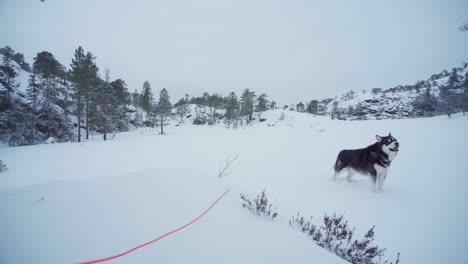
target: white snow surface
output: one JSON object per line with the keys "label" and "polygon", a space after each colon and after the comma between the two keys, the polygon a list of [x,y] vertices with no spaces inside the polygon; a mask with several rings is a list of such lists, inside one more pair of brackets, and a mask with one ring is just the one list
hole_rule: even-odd
{"label": "white snow surface", "polygon": [[[356,226],[356,239],[361,237],[375,224],[376,244],[387,249],[384,259],[395,260],[397,252],[401,252],[401,263],[468,263],[468,256],[465,251],[468,244],[467,201],[468,142],[466,136],[468,118],[456,114],[451,120],[444,116],[422,119],[355,121],[338,121],[285,110],[285,120],[279,121],[281,109],[263,113],[267,121],[236,129],[227,129],[222,126],[198,126],[192,125],[168,126],[166,135],[157,135],[158,129],[140,129],[120,134],[106,142],[97,140],[81,143],[64,143],[0,149],[0,157],[9,169],[0,175],[0,263],[75,263],[112,256],[151,240],[190,221],[203,211],[229,187],[232,192],[197,223],[173,235],[109,263],[347,263],[338,257],[318,246],[307,236],[288,226],[288,220],[298,212],[307,217],[312,216],[315,224],[320,224],[324,214],[343,213],[351,226]],[[392,165],[382,193],[374,193],[365,177],[356,176],[356,182],[347,182],[344,175],[336,182],[331,181],[332,169],[337,153],[342,149],[362,148],[374,143],[376,134],[385,135],[389,132],[401,143],[400,151]],[[264,189],[280,215],[275,221],[253,215],[241,206],[240,193],[254,197]],[[219,164],[239,154],[239,158],[233,163],[229,176],[217,177]]]}

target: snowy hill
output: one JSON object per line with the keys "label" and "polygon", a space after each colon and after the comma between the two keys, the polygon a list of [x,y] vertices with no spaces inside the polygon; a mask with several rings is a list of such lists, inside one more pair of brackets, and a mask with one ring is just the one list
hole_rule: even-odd
{"label": "snowy hill", "polygon": [[[468,118],[457,114],[451,120],[444,116],[421,119],[389,120],[355,122],[335,120],[296,112],[275,110],[263,113],[267,121],[236,129],[226,129],[222,126],[168,126],[166,136],[158,135],[155,129],[145,128],[118,134],[113,140],[6,148],[0,148],[0,156],[9,169],[0,176],[0,263],[74,263],[111,256],[125,251],[183,225],[197,216],[228,188],[233,190],[207,214],[192,226],[110,263],[347,263],[316,244],[309,237],[288,226],[288,221],[299,212],[306,217],[313,216],[313,223],[320,225],[324,214],[344,214],[351,227],[356,227],[356,237],[362,237],[367,230],[375,225],[376,239],[373,243],[386,249],[384,259],[395,260],[397,253],[401,252],[401,263],[468,263],[464,248],[468,243],[468,229],[465,224],[468,196],[465,190],[468,166],[466,160],[468,145],[464,139]],[[340,149],[364,147],[374,142],[376,134],[384,135],[390,132],[401,142],[400,152],[393,163],[382,193],[372,193],[369,181],[360,176],[350,183],[343,179],[336,182],[330,181],[334,161]],[[239,197],[241,193],[254,197],[264,189],[279,213],[277,220],[269,220],[252,214],[243,208]],[[229,176],[218,178],[219,164],[238,154],[239,158],[233,163]]]}
{"label": "snowy hill", "polygon": [[[369,90],[355,91],[351,91],[339,97],[336,97],[325,102],[326,114],[331,115],[334,103],[338,106],[342,118],[350,120],[377,119],[395,119],[413,117],[413,103],[416,97],[423,93],[428,89],[435,97],[439,97],[440,87],[447,85],[451,74],[456,75],[461,86],[467,77],[468,68],[468,64],[464,64],[462,67],[454,68],[450,74],[448,71],[442,71],[441,73],[433,75],[425,81],[419,81],[413,85],[398,86],[384,90],[380,88],[376,88]],[[455,92],[461,92],[460,89],[455,89]]]}

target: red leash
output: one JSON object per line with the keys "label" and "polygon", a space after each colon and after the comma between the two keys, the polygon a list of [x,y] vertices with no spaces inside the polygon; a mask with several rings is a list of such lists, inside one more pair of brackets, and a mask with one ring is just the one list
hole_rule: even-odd
{"label": "red leash", "polygon": [[103,262],[118,258],[128,254],[140,248],[144,247],[162,239],[187,227],[197,221],[212,209],[225,195],[231,191],[231,189],[228,189],[209,206],[204,212],[194,219],[188,223],[157,238],[153,240],[140,245],[133,248],[122,253],[109,257],[96,260],[88,261],[84,262],[80,262],[80,264],[91,264]]}

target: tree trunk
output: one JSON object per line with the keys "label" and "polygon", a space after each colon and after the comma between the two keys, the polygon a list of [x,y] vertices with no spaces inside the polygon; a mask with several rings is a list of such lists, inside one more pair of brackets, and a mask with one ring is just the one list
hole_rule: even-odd
{"label": "tree trunk", "polygon": [[78,100],[77,98],[78,106],[77,108],[78,112],[78,142],[81,142],[81,99],[79,95],[78,96]]}
{"label": "tree trunk", "polygon": [[90,139],[89,138],[89,97],[86,102],[86,140]]}
{"label": "tree trunk", "polygon": [[164,134],[163,129],[163,120],[164,116],[165,115],[161,114],[161,119],[160,117],[161,121],[160,125],[161,129],[161,134]]}

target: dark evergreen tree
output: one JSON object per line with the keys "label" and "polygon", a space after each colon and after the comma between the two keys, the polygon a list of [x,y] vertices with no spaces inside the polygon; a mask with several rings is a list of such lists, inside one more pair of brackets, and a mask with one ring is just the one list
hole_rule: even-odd
{"label": "dark evergreen tree", "polygon": [[246,88],[243,92],[240,99],[240,109],[241,115],[247,116],[249,123],[252,119],[252,115],[253,113],[256,96],[254,91],[250,91],[250,89]]}
{"label": "dark evergreen tree", "polygon": [[107,140],[107,134],[110,132],[115,130],[118,118],[118,105],[115,94],[114,89],[110,82],[109,70],[106,68],[105,76],[105,80],[100,82],[100,83],[97,87],[95,94],[96,109],[95,118],[95,122],[98,131],[103,133],[103,137],[104,141]]}
{"label": "dark evergreen tree", "polygon": [[31,70],[30,65],[26,62],[23,54],[18,52],[16,54],[13,49],[12,50],[9,46],[5,46],[7,47],[0,48],[0,54],[1,54],[8,57],[11,60],[16,62],[21,68],[23,70],[27,72],[31,72]]}
{"label": "dark evergreen tree", "polygon": [[33,66],[33,73],[29,81],[28,96],[33,107],[35,116],[34,121],[36,130],[40,132],[48,138],[53,136],[57,140],[67,140],[71,139],[71,121],[67,115],[65,110],[67,106],[65,94],[68,92],[63,88],[64,68],[55,58],[50,52],[43,51],[38,53],[34,59]]}
{"label": "dark evergreen tree", "polygon": [[455,93],[452,90],[450,86],[449,87],[450,83],[449,81],[449,85],[442,86],[440,87],[440,91],[438,103],[438,110],[443,113],[447,115],[450,119],[451,115],[455,112],[457,101],[456,103],[457,98]]}
{"label": "dark evergreen tree", "polygon": [[339,115],[340,115],[339,112],[339,105],[338,101],[334,101],[333,104],[333,106],[331,114],[331,119],[340,118]]}
{"label": "dark evergreen tree", "polygon": [[307,110],[306,110],[307,112],[315,115],[318,114],[318,110],[319,102],[316,100],[312,100],[312,102],[311,100],[307,106]]}
{"label": "dark evergreen tree", "polygon": [[147,81],[145,81],[143,85],[143,87],[140,104],[142,109],[148,114],[149,113],[153,111],[152,107],[154,103],[153,95],[151,89],[150,83]]}
{"label": "dark evergreen tree", "polygon": [[3,61],[1,66],[0,64],[0,72],[3,74],[0,74],[0,84],[2,84],[7,90],[7,95],[6,99],[9,100],[10,93],[18,86],[15,79],[18,75],[18,73],[14,67],[12,63],[13,55],[14,57],[14,52],[10,47],[6,46],[3,50]]}
{"label": "dark evergreen tree", "polygon": [[161,134],[164,134],[164,130],[163,130],[165,118],[169,115],[171,114],[171,112],[172,106],[170,102],[170,98],[168,92],[164,87],[160,92],[160,97],[158,103],[156,107],[156,112],[159,116],[160,122]]}
{"label": "dark evergreen tree", "polygon": [[258,97],[257,103],[255,109],[256,112],[263,112],[268,110],[269,101],[268,100],[268,96],[264,93]]}
{"label": "dark evergreen tree", "polygon": [[30,75],[28,82],[27,97],[34,112],[37,112],[38,108],[38,104],[40,92],[40,90],[39,92],[40,86],[38,82],[36,77],[36,73],[34,73]]}
{"label": "dark evergreen tree", "polygon": [[462,108],[463,114],[464,116],[466,111],[467,113],[468,109],[468,70],[467,73],[465,75],[465,79],[463,88],[462,101]]}
{"label": "dark evergreen tree", "polygon": [[185,97],[181,98],[178,102],[174,104],[174,108],[176,109],[176,113],[180,116],[180,123],[183,123],[183,118],[188,114],[189,110],[189,95],[187,94],[186,93]]}
{"label": "dark evergreen tree", "polygon": [[431,89],[428,87],[425,92],[417,96],[413,102],[413,109],[414,115],[419,116],[432,116],[436,110],[437,108],[437,101],[433,94],[431,93]]}
{"label": "dark evergreen tree", "polygon": [[121,79],[116,79],[110,83],[113,89],[113,94],[115,99],[114,108],[116,112],[117,118],[116,129],[119,131],[125,131],[129,129],[130,118],[127,116],[128,111],[128,107],[127,107],[130,103],[130,95],[128,91],[126,83]]}
{"label": "dark evergreen tree", "polygon": [[87,136],[88,138],[89,128],[88,118],[90,113],[89,108],[91,101],[91,93],[92,89],[97,83],[97,76],[98,68],[94,62],[95,58],[89,51],[86,55],[83,49],[80,45],[75,51],[74,58],[72,59],[71,70],[71,79],[74,84],[74,99],[76,107],[76,113],[78,121],[77,128],[78,126],[78,142],[82,141],[81,140],[81,136],[82,118],[85,113],[86,122],[86,126]]}
{"label": "dark evergreen tree", "polygon": [[303,103],[301,102],[299,102],[296,106],[296,111],[299,112],[303,112],[305,111],[305,107]]}
{"label": "dark evergreen tree", "polygon": [[225,99],[226,103],[226,110],[225,117],[228,124],[229,124],[238,119],[239,111],[239,104],[237,96],[234,92],[231,92],[227,98]]}
{"label": "dark evergreen tree", "polygon": [[275,101],[272,101],[270,104],[269,108],[272,109],[276,109],[276,105],[277,105]]}
{"label": "dark evergreen tree", "polygon": [[217,114],[216,109],[220,109],[223,106],[224,102],[224,98],[220,95],[216,94],[210,95],[208,93],[204,93],[204,99],[206,102],[206,106],[210,107],[209,108],[209,119],[208,124],[212,125],[216,123],[217,122],[217,118],[221,116]]}

